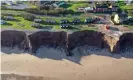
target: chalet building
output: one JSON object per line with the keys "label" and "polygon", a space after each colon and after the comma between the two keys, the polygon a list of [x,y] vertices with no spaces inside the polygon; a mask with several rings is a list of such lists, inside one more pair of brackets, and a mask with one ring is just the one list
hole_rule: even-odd
{"label": "chalet building", "polygon": [[59,22],[62,24],[70,23],[69,22],[69,20],[65,19],[64,19]]}
{"label": "chalet building", "polygon": [[81,23],[81,20],[79,19],[74,19],[72,22],[72,24],[77,24]]}
{"label": "chalet building", "polygon": [[64,7],[70,4],[65,1],[61,1],[53,0],[37,0],[35,1],[28,1],[32,4],[40,7],[47,6],[55,8]]}
{"label": "chalet building", "polygon": [[68,28],[72,27],[68,24],[61,24],[61,26],[59,27],[64,28]]}
{"label": "chalet building", "polygon": [[93,12],[117,12],[119,8],[118,6],[97,6],[93,8]]}
{"label": "chalet building", "polygon": [[48,0],[50,1],[41,0],[31,1],[33,0],[29,1],[29,3],[30,3],[37,6],[42,6],[46,5],[49,6],[53,6],[51,5],[57,1],[51,0],[52,1]]}
{"label": "chalet building", "polygon": [[38,23],[42,23],[44,21],[41,19],[34,19],[34,22]]}

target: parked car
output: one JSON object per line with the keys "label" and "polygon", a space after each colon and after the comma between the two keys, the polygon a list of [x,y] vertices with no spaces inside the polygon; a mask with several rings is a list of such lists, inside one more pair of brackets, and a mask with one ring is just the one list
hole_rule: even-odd
{"label": "parked car", "polygon": [[56,21],[54,20],[50,20],[48,19],[44,22],[47,24],[56,24]]}
{"label": "parked car", "polygon": [[72,24],[80,24],[81,22],[81,20],[79,19],[74,19],[72,22]]}
{"label": "parked car", "polygon": [[65,19],[64,19],[60,21],[61,24],[65,24],[69,23],[69,20]]}
{"label": "parked car", "polygon": [[38,23],[42,23],[44,21],[41,19],[34,19],[34,22]]}
{"label": "parked car", "polygon": [[88,18],[87,20],[86,18],[84,22],[87,23],[92,23],[93,21],[93,19],[92,18]]}
{"label": "parked car", "polygon": [[38,23],[34,23],[30,26],[36,28],[41,28],[42,26]]}
{"label": "parked car", "polygon": [[5,18],[4,16],[5,20],[14,20],[16,19],[12,16],[5,16]]}
{"label": "parked car", "polygon": [[129,18],[128,20],[122,22],[122,24],[131,25],[133,25],[133,18]]}
{"label": "parked car", "polygon": [[0,24],[5,24],[6,22],[7,21],[1,20],[0,19]]}
{"label": "parked car", "polygon": [[72,27],[68,24],[61,24],[61,26],[59,27],[64,28],[68,28]]}

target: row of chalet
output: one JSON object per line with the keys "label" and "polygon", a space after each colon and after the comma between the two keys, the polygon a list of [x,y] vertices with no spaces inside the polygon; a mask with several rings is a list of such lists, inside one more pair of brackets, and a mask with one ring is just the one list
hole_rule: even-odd
{"label": "row of chalet", "polygon": [[78,8],[78,11],[83,12],[83,11],[90,12],[117,12],[119,8],[118,6],[114,6],[110,5],[112,6],[102,5],[96,5],[98,6],[94,6],[83,8]]}
{"label": "row of chalet", "polygon": [[32,4],[40,7],[47,6],[55,8],[61,7],[62,6],[68,4],[67,2],[63,1],[58,1],[54,0],[56,1],[52,0],[47,1],[41,0],[38,0],[34,1],[28,1]]}
{"label": "row of chalet", "polygon": [[111,7],[105,6],[97,6],[95,7],[94,7],[93,11],[96,12],[114,12],[118,11],[119,7],[117,6],[109,6]]}
{"label": "row of chalet", "polygon": [[80,19],[75,19],[70,22],[68,19],[64,19],[60,20],[60,23],[58,23],[54,20],[48,19],[44,21],[41,19],[34,19],[34,22],[39,23],[53,24],[67,24],[72,23],[70,24],[75,24],[88,23],[92,23],[100,20],[100,18],[89,18],[85,19],[85,21],[81,21]]}

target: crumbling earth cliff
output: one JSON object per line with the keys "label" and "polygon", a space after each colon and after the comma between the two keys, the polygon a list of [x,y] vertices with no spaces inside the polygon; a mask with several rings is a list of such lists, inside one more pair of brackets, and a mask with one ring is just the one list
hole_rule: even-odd
{"label": "crumbling earth cliff", "polygon": [[47,46],[55,48],[60,46],[64,48],[64,50],[70,54],[71,50],[79,46],[85,46],[83,45],[94,46],[103,49],[103,48],[107,48],[110,52],[116,53],[120,53],[122,49],[129,47],[133,47],[133,33],[125,33],[123,34],[117,39],[113,37],[109,36],[104,33],[102,33],[100,32],[87,30],[74,32],[72,34],[68,34],[67,32],[62,31],[56,32],[42,31],[36,32],[32,34],[28,35],[24,32],[20,31],[8,30],[1,32],[1,46],[4,47],[13,47],[17,46],[21,49],[27,50],[31,49],[32,53],[35,53],[38,48],[42,46]]}

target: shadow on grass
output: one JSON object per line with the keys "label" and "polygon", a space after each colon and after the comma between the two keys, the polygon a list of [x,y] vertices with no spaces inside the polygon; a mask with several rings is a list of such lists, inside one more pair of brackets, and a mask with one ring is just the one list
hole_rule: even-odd
{"label": "shadow on grass", "polygon": [[73,30],[81,30],[79,28],[75,27],[70,27],[68,28],[64,28],[62,29]]}
{"label": "shadow on grass", "polygon": [[72,6],[72,4],[63,4],[65,5],[61,5],[60,7],[64,8],[68,8]]}
{"label": "shadow on grass", "polygon": [[53,28],[53,26],[46,26],[44,27],[36,27],[37,29],[48,30],[52,30]]}
{"label": "shadow on grass", "polygon": [[14,19],[16,20],[11,20],[13,21],[20,22],[22,20]]}
{"label": "shadow on grass", "polygon": [[13,24],[9,23],[6,23],[1,25],[7,26],[11,26]]}

